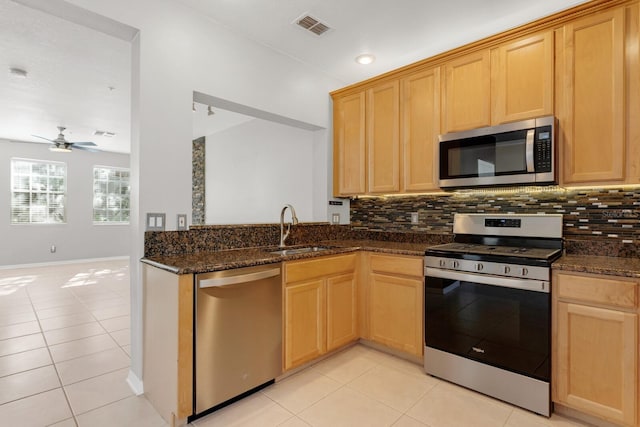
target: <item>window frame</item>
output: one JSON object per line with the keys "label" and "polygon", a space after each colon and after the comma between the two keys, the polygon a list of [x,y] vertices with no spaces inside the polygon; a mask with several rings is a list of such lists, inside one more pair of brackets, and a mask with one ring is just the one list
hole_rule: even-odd
{"label": "window frame", "polygon": [[[130,203],[131,199],[131,172],[130,168],[117,166],[101,165],[93,165],[92,170],[92,195],[91,199],[92,205],[92,216],[91,220],[93,225],[130,225],[131,217],[131,207]],[[97,221],[95,218],[96,206],[95,208],[96,186],[97,182],[107,183],[107,192],[105,197],[109,197],[108,185],[111,181],[98,180],[96,177],[96,169],[108,169],[113,171],[128,172],[128,177],[127,182],[129,189],[127,195],[129,208],[125,209],[128,211],[127,220],[115,221],[111,220],[101,221]],[[108,213],[109,209],[105,203],[105,208],[98,208],[98,210],[103,210]],[[120,206],[117,211],[122,212],[122,207]]]}
{"label": "window frame", "polygon": [[[44,160],[16,157],[10,157],[10,185],[9,220],[11,226],[36,225],[34,226],[67,225],[68,221],[67,212],[67,204],[68,198],[67,194],[68,186],[68,167],[67,162],[51,160]],[[50,192],[48,178],[46,192],[34,192],[32,183],[33,177],[33,166],[30,166],[29,177],[29,190],[20,190],[16,191],[15,184],[14,162],[26,162],[32,165],[37,164],[46,165],[48,170],[50,165],[54,165],[63,166],[64,170],[62,192]],[[19,221],[14,221],[14,193],[25,193],[29,195],[29,202],[27,206],[29,210],[29,221],[25,222]],[[45,221],[32,221],[33,210],[32,202],[32,194],[45,194],[47,199],[46,208],[47,212]],[[50,221],[51,215],[49,211],[49,197],[52,195],[62,195],[62,221]],[[51,176],[47,173],[46,178]]]}

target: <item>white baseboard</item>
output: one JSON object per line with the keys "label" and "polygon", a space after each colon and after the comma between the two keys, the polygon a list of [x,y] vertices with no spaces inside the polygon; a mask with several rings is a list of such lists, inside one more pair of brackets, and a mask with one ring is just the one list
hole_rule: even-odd
{"label": "white baseboard", "polygon": [[138,396],[142,395],[144,393],[144,389],[142,380],[140,380],[136,374],[135,374],[130,370],[128,374],[127,380],[126,380],[132,391]]}
{"label": "white baseboard", "polygon": [[101,258],[79,259],[68,260],[58,261],[39,263],[32,263],[12,265],[0,265],[0,270],[13,269],[31,268],[73,264],[82,263],[87,263],[107,261],[124,260],[129,260],[129,255],[124,256],[106,257]]}

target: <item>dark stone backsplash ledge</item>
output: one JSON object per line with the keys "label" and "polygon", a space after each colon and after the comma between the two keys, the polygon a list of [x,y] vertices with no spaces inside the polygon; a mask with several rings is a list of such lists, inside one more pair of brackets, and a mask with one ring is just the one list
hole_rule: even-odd
{"label": "dark stone backsplash ledge", "polygon": [[[186,231],[145,232],[145,257],[160,256],[166,256],[246,248],[278,246],[280,237],[280,229],[279,224],[259,224],[255,225],[223,225],[194,227]],[[451,233],[425,233],[385,232],[362,230],[354,230],[348,225],[331,225],[327,223],[302,223],[291,227],[291,232],[286,242],[288,246],[319,243],[334,240],[372,240],[405,243],[422,243],[426,246],[450,242],[452,237]]]}

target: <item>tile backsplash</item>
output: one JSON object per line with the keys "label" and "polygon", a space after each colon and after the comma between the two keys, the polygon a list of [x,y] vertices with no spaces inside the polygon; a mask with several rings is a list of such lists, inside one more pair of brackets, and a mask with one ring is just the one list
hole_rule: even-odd
{"label": "tile backsplash", "polygon": [[[456,192],[428,195],[358,198],[351,201],[351,225],[354,230],[383,231],[422,233],[452,233],[453,216],[456,212],[465,213],[558,213],[564,216],[564,236],[567,241],[580,240],[597,241],[602,244],[627,245],[636,246],[640,241],[640,187],[628,188],[597,188],[565,189],[558,187],[520,187],[505,190],[495,189]],[[411,224],[411,213],[418,213],[418,224]]]}

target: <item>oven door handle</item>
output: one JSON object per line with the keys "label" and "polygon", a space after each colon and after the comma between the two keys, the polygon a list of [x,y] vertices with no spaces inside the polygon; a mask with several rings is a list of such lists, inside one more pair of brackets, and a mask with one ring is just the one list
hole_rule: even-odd
{"label": "oven door handle", "polygon": [[455,271],[435,269],[436,268],[426,267],[425,272],[427,278],[430,277],[479,283],[484,284],[503,287],[539,292],[550,293],[550,282],[528,279],[510,278],[485,274],[464,273]]}

